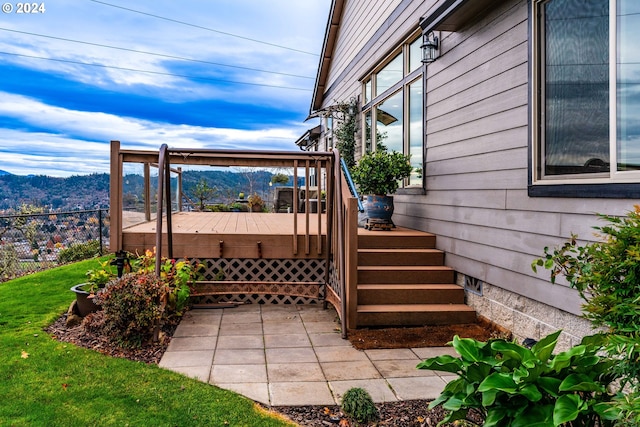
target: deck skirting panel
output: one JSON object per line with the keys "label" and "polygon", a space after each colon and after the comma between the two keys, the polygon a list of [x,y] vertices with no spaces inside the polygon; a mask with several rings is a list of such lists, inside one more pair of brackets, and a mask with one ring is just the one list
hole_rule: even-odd
{"label": "deck skirting panel", "polygon": [[203,283],[195,283],[192,302],[202,304],[224,302],[300,304],[317,303],[323,300],[325,295],[324,281],[325,279],[326,261],[321,259],[295,259],[217,258],[195,259],[204,267],[203,274]]}

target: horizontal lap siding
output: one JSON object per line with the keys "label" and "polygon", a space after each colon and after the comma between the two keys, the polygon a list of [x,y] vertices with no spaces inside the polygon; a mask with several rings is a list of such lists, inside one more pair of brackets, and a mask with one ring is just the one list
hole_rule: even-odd
{"label": "horizontal lap siding", "polygon": [[418,29],[420,17],[425,15],[427,11],[433,9],[438,2],[431,0],[416,1],[400,0],[388,0],[377,2],[353,1],[346,1],[342,17],[336,47],[332,53],[333,57],[327,83],[328,90],[323,96],[323,108],[338,102],[343,102],[361,94],[361,86],[359,79],[367,72],[384,60],[391,50],[398,46],[411,31]]}
{"label": "horizontal lap siding", "polygon": [[528,74],[528,13],[526,0],[504,2],[482,20],[455,33],[443,33],[441,57],[428,67],[427,80],[426,133],[427,152],[425,174],[427,194],[423,196],[397,195],[394,221],[401,225],[425,230],[437,235],[437,246],[446,252],[446,264],[465,274],[555,307],[579,314],[580,301],[575,292],[564,285],[550,285],[548,271],[534,273],[530,266],[533,259],[542,255],[543,247],[560,243],[573,232],[585,239],[593,239],[592,227],[598,223],[594,213],[623,214],[632,207],[633,201],[586,199],[532,198],[527,195],[529,143]]}

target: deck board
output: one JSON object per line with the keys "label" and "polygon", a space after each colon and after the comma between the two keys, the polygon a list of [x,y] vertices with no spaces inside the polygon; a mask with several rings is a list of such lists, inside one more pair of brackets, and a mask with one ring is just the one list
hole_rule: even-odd
{"label": "deck board", "polygon": [[[284,258],[295,257],[323,257],[326,249],[322,249],[321,253],[317,254],[318,223],[316,214],[310,215],[309,234],[309,248],[307,252],[307,240],[305,236],[305,214],[234,212],[180,212],[172,215],[173,240],[174,244],[174,256],[203,257],[220,257],[220,240],[224,247],[224,257],[256,257],[259,253],[264,257]],[[134,225],[123,230],[123,249],[133,252],[139,252],[155,246],[156,220]],[[298,251],[294,254],[293,239],[295,214],[297,217]],[[326,220],[323,214],[320,225],[322,242],[326,244]],[[166,242],[166,221],[163,221],[163,242]],[[259,241],[263,249],[257,250]]]}

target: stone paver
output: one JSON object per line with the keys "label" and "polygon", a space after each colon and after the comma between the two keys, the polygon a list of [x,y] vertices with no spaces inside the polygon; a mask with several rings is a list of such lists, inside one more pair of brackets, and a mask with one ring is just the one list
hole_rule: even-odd
{"label": "stone paver", "polygon": [[278,382],[270,383],[269,386],[271,397],[271,404],[275,406],[319,405],[332,405],[336,403],[326,382],[321,381],[315,382]]}
{"label": "stone paver", "polygon": [[438,397],[445,385],[445,381],[440,377],[435,375],[428,377],[392,378],[387,378],[387,381],[391,386],[400,400],[434,399]]}
{"label": "stone paver", "polygon": [[457,355],[451,347],[358,351],[349,342],[341,338],[339,320],[333,308],[325,310],[319,305],[269,305],[247,304],[233,308],[193,310],[185,315],[159,365],[162,367],[241,394],[264,405],[332,405],[341,403],[342,395],[351,387],[361,387],[368,391],[376,402],[388,402],[413,399],[434,399],[439,395],[446,383],[457,378],[450,374],[444,375],[433,371],[416,369],[416,365],[425,359],[443,354]]}

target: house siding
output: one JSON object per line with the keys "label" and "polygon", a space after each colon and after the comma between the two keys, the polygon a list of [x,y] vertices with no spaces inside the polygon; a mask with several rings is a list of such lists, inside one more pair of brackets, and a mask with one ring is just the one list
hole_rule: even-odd
{"label": "house siding", "polygon": [[[457,271],[460,285],[466,276],[483,280],[483,296],[468,293],[468,302],[481,314],[512,330],[517,337],[539,338],[557,329],[564,329],[563,342],[567,346],[577,343],[581,337],[591,332],[589,323],[579,318],[581,301],[576,292],[563,283],[550,285],[548,271],[533,272],[530,266],[533,259],[541,256],[544,247],[560,244],[574,232],[587,241],[593,239],[593,226],[599,224],[595,212],[621,216],[633,208],[634,200],[621,199],[529,197],[530,116],[529,47],[529,2],[525,0],[506,0],[498,4],[484,17],[453,33],[442,32],[440,57],[426,68],[425,140],[426,150],[425,181],[426,195],[396,194],[394,222],[400,225],[437,234],[437,247],[446,252],[445,262]],[[441,2],[430,1],[394,1],[395,11],[390,7],[376,10],[362,6],[367,2],[347,1],[344,26],[339,36],[329,87],[324,99],[326,105],[360,94],[359,78],[381,60],[416,26],[418,18],[426,15]],[[369,26],[364,37],[355,30],[365,24]]]}

